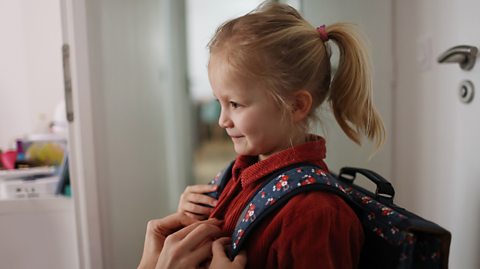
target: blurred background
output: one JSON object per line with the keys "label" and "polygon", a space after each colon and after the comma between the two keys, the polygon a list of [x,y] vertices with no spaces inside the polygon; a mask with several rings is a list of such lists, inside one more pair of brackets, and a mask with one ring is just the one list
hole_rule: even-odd
{"label": "blurred background", "polygon": [[[226,20],[247,13],[259,5],[262,1],[208,0],[43,0],[0,0],[0,171],[0,268],[135,268],[141,256],[146,224],[149,219],[162,217],[175,211],[179,196],[187,185],[207,182],[235,156],[231,143],[217,124],[219,108],[212,96],[207,74],[208,51],[206,45],[218,26]],[[387,137],[384,147],[373,155],[374,147],[366,141],[361,148],[351,142],[342,132],[326,107],[319,110],[321,122],[312,128],[327,139],[327,163],[333,172],[346,165],[373,169],[392,182],[396,190],[396,203],[450,230],[453,236],[450,259],[450,268],[480,268],[480,235],[476,225],[480,218],[480,167],[476,156],[480,149],[479,101],[474,93],[480,77],[478,65],[467,71],[457,63],[439,64],[437,58],[456,45],[480,46],[480,36],[478,32],[480,3],[473,0],[448,1],[444,0],[298,0],[285,2],[297,8],[313,26],[343,21],[355,23],[367,37],[374,68],[374,101],[385,122]],[[454,51],[460,61],[467,61],[462,52]]]}

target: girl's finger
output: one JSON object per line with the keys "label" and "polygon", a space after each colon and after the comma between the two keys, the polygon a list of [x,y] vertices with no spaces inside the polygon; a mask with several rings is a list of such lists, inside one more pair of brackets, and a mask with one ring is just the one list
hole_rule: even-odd
{"label": "girl's finger", "polygon": [[206,215],[200,215],[189,212],[185,212],[183,213],[191,218],[193,218],[197,220],[201,220],[199,221],[207,219],[208,216]]}
{"label": "girl's finger", "polygon": [[190,193],[185,196],[185,197],[189,202],[193,202],[199,204],[209,205],[213,207],[215,207],[217,204],[217,200],[214,198],[204,194],[192,193]]}
{"label": "girl's finger", "polygon": [[185,190],[185,192],[194,193],[204,193],[211,192],[216,190],[218,186],[216,185],[204,184],[200,184],[202,185],[195,185],[187,186]]}
{"label": "girl's finger", "polygon": [[188,203],[183,206],[183,210],[184,210],[191,213],[203,215],[209,215],[213,209],[213,208],[193,203]]}

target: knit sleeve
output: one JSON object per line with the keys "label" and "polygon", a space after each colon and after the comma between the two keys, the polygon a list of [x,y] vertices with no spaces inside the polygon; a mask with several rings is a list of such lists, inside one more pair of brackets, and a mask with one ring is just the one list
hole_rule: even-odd
{"label": "knit sleeve", "polygon": [[363,240],[363,232],[360,222],[351,208],[340,198],[332,194],[317,192],[296,195],[280,210],[272,218],[272,224],[278,223],[278,236],[272,239],[270,251],[267,262],[267,268],[298,268],[349,269],[357,267]]}

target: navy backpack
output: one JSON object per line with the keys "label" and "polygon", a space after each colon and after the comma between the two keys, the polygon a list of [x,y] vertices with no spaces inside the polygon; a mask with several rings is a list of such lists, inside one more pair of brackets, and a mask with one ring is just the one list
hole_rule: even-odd
{"label": "navy backpack", "polygon": [[[365,240],[360,259],[359,268],[403,269],[420,268],[424,269],[443,268],[448,268],[448,259],[451,236],[450,232],[436,224],[412,213],[394,204],[393,200],[395,192],[393,186],[386,180],[375,172],[365,169],[346,167],[341,169],[338,175],[325,172],[318,166],[307,163],[301,163],[286,167],[269,175],[257,192],[246,205],[237,223],[232,236],[232,244],[229,254],[231,259],[237,255],[242,248],[250,233],[267,215],[273,214],[293,196],[300,192],[315,191],[322,191],[334,193],[343,198],[356,213],[362,224],[365,235]],[[231,176],[233,161],[229,166],[215,177],[209,184],[219,185],[217,191],[208,194],[217,199]],[[357,173],[364,176],[376,185],[375,194],[353,183]]]}

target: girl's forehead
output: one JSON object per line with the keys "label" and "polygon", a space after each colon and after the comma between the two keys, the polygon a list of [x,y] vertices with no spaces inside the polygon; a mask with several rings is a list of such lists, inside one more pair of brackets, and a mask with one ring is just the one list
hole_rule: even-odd
{"label": "girl's forehead", "polygon": [[218,89],[231,89],[250,88],[253,86],[250,80],[246,77],[242,76],[240,71],[236,70],[229,64],[225,61],[221,59],[218,60],[214,58],[210,60],[208,67],[208,73],[211,85],[214,91]]}
{"label": "girl's forehead", "polygon": [[248,72],[243,72],[237,68],[234,67],[228,60],[228,56],[220,51],[211,55],[208,67],[209,78],[213,93],[216,98],[227,97],[236,97],[244,99],[262,99],[265,97],[271,97],[267,88],[263,82],[254,77],[249,77]]}
{"label": "girl's forehead", "polygon": [[227,76],[215,75],[211,79],[211,83],[213,95],[218,98],[227,97],[247,97],[252,95],[253,89],[249,87],[243,82],[236,79],[231,79]]}
{"label": "girl's forehead", "polygon": [[210,59],[208,64],[208,68],[209,76],[212,72],[214,74],[212,75],[231,76],[235,73],[232,66],[228,61],[225,54],[221,53],[211,54]]}

